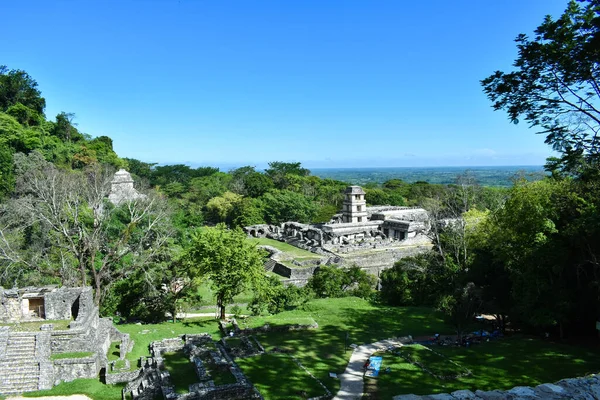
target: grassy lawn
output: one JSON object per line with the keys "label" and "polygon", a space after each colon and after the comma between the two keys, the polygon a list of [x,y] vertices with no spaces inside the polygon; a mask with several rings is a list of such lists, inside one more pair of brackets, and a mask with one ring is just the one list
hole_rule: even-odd
{"label": "grassy lawn", "polygon": [[174,323],[170,322],[165,322],[161,324],[147,324],[143,325],[131,324],[124,324],[116,326],[121,332],[130,334],[135,343],[133,349],[127,356],[131,363],[132,368],[138,368],[138,361],[141,356],[149,357],[149,346],[151,342],[161,340],[165,338],[172,338],[182,334],[191,334],[208,333],[212,335],[217,341],[220,337],[217,321],[213,318],[202,318],[188,319]]}
{"label": "grassy lawn", "polygon": [[[372,399],[390,399],[397,394],[420,394],[447,393],[462,389],[477,390],[509,389],[515,386],[533,386],[543,383],[557,381],[564,378],[582,376],[600,371],[600,351],[549,342],[540,339],[513,337],[484,343],[467,348],[435,346],[431,348],[471,371],[472,375],[459,378],[455,380],[438,380],[415,365],[408,363],[401,357],[390,352],[383,353],[382,372],[378,379],[365,378],[366,390]],[[436,362],[434,358],[427,359],[419,353],[425,366],[431,361],[435,374]],[[388,366],[391,370],[389,374],[382,373]],[[459,368],[455,368],[457,374],[463,371]]]}
{"label": "grassy lawn", "polygon": [[118,341],[114,341],[116,342],[112,342],[107,354],[108,361],[112,361],[117,360],[120,358],[120,342]]}
{"label": "grassy lawn", "polygon": [[319,396],[325,394],[324,389],[311,377],[292,360],[288,355],[282,354],[265,354],[261,356],[245,358],[236,360],[237,363],[244,372],[253,383],[265,399],[277,399],[306,398]]}
{"label": "grassy lawn", "polygon": [[50,358],[53,360],[64,359],[84,358],[87,357],[91,356],[95,353],[91,352],[68,352],[66,353],[58,353],[52,354]]}
{"label": "grassy lawn", "polygon": [[319,255],[306,250],[301,249],[283,242],[271,239],[265,238],[248,238],[248,240],[259,245],[267,245],[275,248],[287,254],[292,258],[299,259],[303,261],[314,259],[318,259],[322,257]]}
{"label": "grassy lawn", "polygon": [[237,319],[240,328],[255,328],[263,326],[266,324],[273,326],[296,325],[311,325],[315,323],[315,321],[312,317],[303,315],[286,315],[278,314],[278,315],[250,317],[242,319]]}
{"label": "grassy lawn", "polygon": [[470,373],[469,371],[456,363],[451,361],[451,359],[436,351],[421,345],[417,344],[415,345],[404,346],[397,350],[399,355],[415,364],[424,366],[434,375],[441,377],[447,377]]}
{"label": "grassy lawn", "polygon": [[[214,293],[210,287],[210,282],[205,281],[199,286],[198,291],[199,296],[200,294],[202,301],[197,305],[202,307],[206,306],[214,306],[214,309],[216,309],[216,301],[214,295]],[[250,302],[254,294],[250,291],[245,291],[234,297],[232,304],[246,304]],[[211,312],[209,311],[203,310],[203,312]]]}
{"label": "grassy lawn", "polygon": [[181,351],[179,352],[165,353],[163,355],[165,368],[171,374],[171,381],[175,388],[176,393],[185,393],[189,392],[189,385],[199,381],[193,363],[190,362],[188,357]]}
{"label": "grassy lawn", "polygon": [[78,379],[71,382],[65,382],[49,390],[25,393],[22,395],[25,397],[61,396],[66,396],[74,394],[84,394],[95,400],[116,400],[121,399],[121,394],[122,388],[126,385],[122,384],[108,385],[102,384],[98,379]]}
{"label": "grassy lawn", "polygon": [[[421,362],[438,375],[455,375],[470,370],[473,374],[453,380],[440,380],[391,352],[383,353],[382,373],[378,379],[367,379],[366,389],[370,392],[370,398],[391,399],[394,395],[411,393],[422,394],[449,392],[460,389],[507,389],[519,385],[534,385],[600,371],[600,350],[577,347],[522,337],[512,337],[462,348],[435,346],[431,348],[442,356],[418,346],[404,348],[404,353]],[[397,336],[423,336],[438,333],[442,335],[451,334],[452,328],[444,324],[440,313],[427,308],[378,306],[357,298],[350,297],[338,299],[321,299],[310,301],[304,308],[266,317],[251,317],[239,322],[241,326],[255,327],[265,324],[310,324],[314,320],[319,324],[319,329],[262,333],[254,335],[268,352],[275,347],[287,349],[334,394],[339,388],[339,381],[328,376],[329,372],[343,373],[351,351],[344,351],[345,337],[349,336],[348,344],[362,344]],[[302,389],[310,396],[322,395],[322,388],[290,359],[288,355],[270,354],[236,361],[266,398],[298,398]],[[211,317],[171,323],[141,325],[127,324],[117,326],[121,331],[130,334],[136,345],[128,357],[134,369],[140,356],[149,356],[148,346],[150,342],[187,333],[209,333],[216,339],[220,338],[217,322]],[[120,398],[120,387],[105,386],[94,380],[78,380],[73,383],[63,384],[44,394],[62,394],[85,393],[97,400]],[[206,365],[218,384],[232,380],[229,371],[212,370],[210,362]],[[108,355],[115,358],[119,350],[114,342]],[[182,374],[176,365],[174,377]],[[195,374],[192,363],[185,361]],[[188,382],[180,384],[187,389]],[[390,373],[383,372],[389,367]]]}
{"label": "grassy lawn", "polygon": [[10,331],[18,332],[27,331],[39,331],[41,326],[45,324],[53,324],[53,330],[65,330],[69,329],[69,325],[73,320],[44,320],[42,321],[36,321],[16,323],[4,323],[0,324],[0,326],[9,326]]}
{"label": "grassy lawn", "polygon": [[292,331],[283,333],[270,332],[255,335],[268,352],[272,347],[291,349],[293,355],[335,394],[339,388],[339,380],[328,377],[329,372],[343,373],[351,353],[350,350],[344,352],[345,334],[349,334],[349,344],[354,343],[358,344],[369,343],[382,339],[398,336],[411,335],[416,336],[438,332],[443,334],[453,332],[443,322],[440,314],[430,309],[413,307],[407,308],[375,306],[362,299],[349,297],[349,298],[313,300],[309,303],[306,311],[300,310],[289,311],[278,314],[276,318],[291,320],[302,317],[311,317],[319,324],[319,328],[315,330]]}

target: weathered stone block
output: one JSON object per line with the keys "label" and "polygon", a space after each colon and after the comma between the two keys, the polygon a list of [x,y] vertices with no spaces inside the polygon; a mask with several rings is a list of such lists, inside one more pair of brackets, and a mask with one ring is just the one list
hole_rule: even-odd
{"label": "weathered stone block", "polygon": [[451,393],[454,398],[455,399],[460,400],[477,399],[477,396],[472,391],[468,390],[459,390]]}

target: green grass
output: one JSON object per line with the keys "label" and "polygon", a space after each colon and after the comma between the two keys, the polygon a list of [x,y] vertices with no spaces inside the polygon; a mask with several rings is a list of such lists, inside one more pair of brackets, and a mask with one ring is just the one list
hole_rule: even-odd
{"label": "green grass", "polygon": [[[423,394],[449,392],[460,389],[507,389],[519,385],[534,385],[600,371],[600,351],[553,343],[537,339],[513,337],[463,348],[433,346],[434,350],[444,355],[447,359],[421,351],[412,351],[427,365],[437,371],[454,370],[446,362],[451,360],[459,364],[458,371],[462,373],[462,367],[472,371],[472,375],[453,380],[439,380],[398,356],[384,352],[382,369],[391,368],[390,374],[382,373],[378,379],[367,379],[367,386],[372,398],[389,399],[398,394]],[[441,314],[428,308],[408,307],[389,307],[374,305],[364,300],[350,297],[338,299],[320,299],[311,301],[303,308],[268,317],[251,317],[245,322],[239,321],[241,326],[259,326],[267,322],[273,325],[288,323],[294,324],[317,321],[319,329],[262,333],[254,335],[268,351],[275,347],[287,349],[334,394],[339,388],[339,381],[328,376],[329,372],[343,373],[351,351],[344,352],[345,335],[349,335],[348,343],[363,344],[398,336],[423,336],[438,333],[442,335],[452,334],[453,329],[444,324]],[[236,360],[266,398],[299,397],[296,391],[307,390],[309,396],[322,394],[322,389],[313,394],[310,388],[313,381],[285,355],[265,355],[260,357]],[[124,333],[129,333],[136,344],[128,358],[135,369],[139,356],[149,356],[148,345],[153,341],[188,333],[209,333],[216,339],[220,338],[217,322],[212,317],[173,323],[143,325],[127,324],[117,326]],[[78,384],[60,384],[52,394],[85,393],[96,399],[119,399],[120,389],[114,390],[94,380],[80,380]],[[223,371],[212,372],[216,381],[233,378]],[[117,350],[113,343],[109,353]]]}
{"label": "green grass", "polygon": [[236,360],[237,363],[244,372],[253,383],[265,399],[275,399],[306,398],[319,396],[325,394],[324,389],[311,377],[292,360],[288,355],[280,354],[265,354],[261,356],[245,358]]}
{"label": "green grass", "polygon": [[95,353],[91,352],[68,352],[64,353],[58,353],[52,354],[50,358],[53,360],[66,359],[85,358],[93,355]]}
{"label": "green grass", "polygon": [[0,324],[0,326],[9,326],[10,331],[18,332],[33,331],[39,331],[41,326],[45,324],[53,324],[53,330],[65,330],[69,329],[69,325],[73,320],[44,320],[42,321],[36,321],[16,323],[4,323]]}
{"label": "green grass", "polygon": [[[210,287],[210,282],[206,281],[202,282],[198,289],[198,293],[202,300],[198,306],[204,307],[207,306],[214,306],[214,309],[216,309],[216,302],[215,298],[214,293]],[[247,290],[234,297],[232,304],[246,304],[250,302],[254,294],[251,291]],[[202,312],[210,312],[210,310],[203,309]]]}
{"label": "green grass", "polygon": [[370,393],[370,398],[389,399],[398,394],[420,394],[449,393],[459,389],[482,390],[507,389],[517,386],[533,386],[543,383],[557,381],[564,378],[582,376],[600,371],[600,352],[580,347],[547,342],[536,338],[513,337],[484,343],[467,348],[459,347],[435,347],[431,348],[471,371],[472,375],[459,378],[455,380],[439,380],[414,365],[408,363],[400,357],[389,352],[383,354],[382,372],[388,367],[392,370],[389,374],[382,373],[378,379],[365,379],[367,392]]}
{"label": "green grass", "polygon": [[199,381],[195,369],[194,365],[184,353],[180,351],[181,352],[165,353],[163,355],[165,368],[171,374],[171,381],[175,388],[176,393],[180,393],[180,394],[189,392],[189,385]]}
{"label": "green grass", "polygon": [[318,259],[322,257],[319,255],[306,250],[301,249],[286,243],[271,239],[265,238],[248,238],[248,240],[259,245],[267,245],[275,248],[287,254],[292,258],[299,258],[304,261],[312,259]]}
{"label": "green grass", "polygon": [[401,356],[410,361],[424,366],[433,374],[442,377],[456,376],[462,374],[468,374],[468,370],[462,367],[437,351],[433,350],[421,345],[417,344],[415,345],[403,346],[397,350]]}
{"label": "green grass", "polygon": [[142,356],[149,357],[149,346],[151,342],[161,340],[165,338],[172,338],[182,334],[190,334],[207,333],[212,335],[214,339],[220,339],[220,334],[217,322],[214,318],[200,318],[188,319],[174,323],[170,322],[166,322],[159,324],[147,324],[143,325],[131,324],[126,324],[118,325],[117,328],[124,333],[129,333],[135,344],[132,350],[127,356],[131,363],[132,368],[137,368],[139,358]]}
{"label": "green grass", "polygon": [[350,297],[346,298],[313,300],[307,304],[306,310],[285,311],[274,318],[293,320],[309,317],[313,319],[320,325],[317,330],[305,330],[280,333],[275,332],[261,333],[255,335],[267,351],[275,347],[293,350],[293,355],[335,394],[339,388],[339,380],[328,377],[329,372],[343,373],[351,353],[350,349],[344,353],[345,333],[349,333],[349,343],[364,344],[391,337],[410,335],[416,336],[430,334],[435,331],[444,334],[452,333],[452,329],[445,325],[440,314],[428,308],[409,307],[403,308],[378,306],[357,298]]}
{"label": "green grass", "polygon": [[242,346],[242,342],[240,338],[236,337],[229,337],[225,339],[225,340],[227,344],[230,348],[238,348]]}
{"label": "green grass", "polygon": [[228,366],[220,368],[213,364],[209,356],[203,359],[204,365],[211,378],[214,382],[216,386],[224,385],[229,384],[237,382],[235,378],[231,373]]}
{"label": "green grass", "polygon": [[263,316],[254,316],[237,320],[241,329],[248,328],[255,328],[264,326],[266,324],[273,326],[296,325],[311,325],[315,323],[315,321],[311,316],[297,315],[285,315],[277,314],[279,315]]}
{"label": "green grass", "polygon": [[96,379],[78,379],[71,382],[63,383],[49,390],[40,391],[34,392],[24,393],[23,396],[28,397],[57,396],[66,396],[76,394],[84,394],[95,400],[117,400],[121,398],[121,392],[124,384],[107,385],[103,384]]}
{"label": "green grass", "polygon": [[117,360],[120,358],[120,343],[122,342],[116,341],[111,343],[111,345],[108,350],[107,355],[108,361],[112,361]]}

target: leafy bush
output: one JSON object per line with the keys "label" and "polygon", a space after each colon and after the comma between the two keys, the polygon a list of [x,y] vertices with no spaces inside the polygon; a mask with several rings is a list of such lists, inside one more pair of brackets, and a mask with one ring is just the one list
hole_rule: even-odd
{"label": "leafy bush", "polygon": [[269,276],[264,289],[257,293],[251,301],[248,306],[253,315],[259,315],[265,312],[272,314],[276,314],[286,310],[295,308],[307,302],[310,298],[311,294],[309,290],[292,285],[284,286],[277,277]]}
{"label": "leafy bush", "polygon": [[317,270],[315,274],[310,278],[306,287],[313,291],[317,297],[323,298],[330,297],[337,297],[354,296],[363,298],[367,298],[371,297],[376,280],[374,276],[364,271],[357,266],[347,268],[341,268],[334,266],[323,266]]}

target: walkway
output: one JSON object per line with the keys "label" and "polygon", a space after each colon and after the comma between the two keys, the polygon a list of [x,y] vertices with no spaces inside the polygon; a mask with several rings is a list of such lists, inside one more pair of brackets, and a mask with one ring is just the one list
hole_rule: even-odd
{"label": "walkway", "polygon": [[339,376],[341,386],[337,394],[333,400],[348,400],[361,399],[363,394],[364,386],[363,377],[364,373],[363,366],[367,358],[380,349],[384,349],[390,346],[398,347],[413,340],[409,337],[403,337],[388,339],[369,344],[358,346],[353,352],[346,368],[343,374]]}

